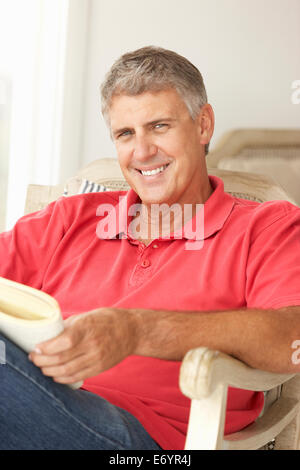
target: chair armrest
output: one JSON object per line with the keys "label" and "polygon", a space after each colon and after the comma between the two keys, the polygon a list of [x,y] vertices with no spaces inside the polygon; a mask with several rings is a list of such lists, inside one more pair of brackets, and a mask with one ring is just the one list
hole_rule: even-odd
{"label": "chair armrest", "polygon": [[265,415],[258,419],[254,424],[239,432],[229,435],[224,441],[224,429],[226,410],[227,392],[228,386],[255,391],[266,391],[276,387],[293,378],[297,374],[280,374],[253,369],[241,361],[223,353],[202,347],[191,350],[185,355],[180,369],[179,384],[182,393],[191,399],[191,408],[185,445],[185,449],[211,450],[224,449],[256,449],[261,447],[271,440],[287,426],[295,416],[299,408],[298,400],[283,397],[268,410]]}
{"label": "chair armrest", "polygon": [[207,397],[215,390],[218,385],[230,386],[247,390],[260,391],[267,391],[282,384],[292,378],[296,374],[280,374],[254,369],[239,360],[221,352],[208,349],[208,348],[201,347],[189,351],[185,356],[181,365],[179,381],[180,388],[183,394],[192,399],[199,399]]}

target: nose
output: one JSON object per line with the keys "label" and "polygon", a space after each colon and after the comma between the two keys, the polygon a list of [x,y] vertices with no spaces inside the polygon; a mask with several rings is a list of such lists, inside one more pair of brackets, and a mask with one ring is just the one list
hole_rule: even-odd
{"label": "nose", "polygon": [[133,154],[134,158],[140,161],[145,161],[154,156],[157,154],[157,147],[153,141],[148,136],[142,135],[136,135],[135,142],[134,140],[134,145]]}

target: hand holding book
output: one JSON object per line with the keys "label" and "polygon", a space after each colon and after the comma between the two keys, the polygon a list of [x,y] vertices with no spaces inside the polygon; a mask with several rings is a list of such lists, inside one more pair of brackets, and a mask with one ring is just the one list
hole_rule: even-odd
{"label": "hand holding book", "polygon": [[[28,353],[34,350],[37,344],[41,343],[57,336],[64,330],[64,324],[58,303],[53,297],[41,291],[19,283],[0,277],[0,331],[9,339],[14,342],[21,348]],[[79,388],[82,384],[82,382],[69,385],[73,388]]]}

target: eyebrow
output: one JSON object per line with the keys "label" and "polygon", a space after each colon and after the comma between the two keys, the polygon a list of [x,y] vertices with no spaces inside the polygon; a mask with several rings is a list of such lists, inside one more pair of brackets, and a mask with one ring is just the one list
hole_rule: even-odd
{"label": "eyebrow", "polygon": [[[169,118],[162,118],[164,117],[148,122],[143,125],[143,127],[148,127],[152,125],[152,126],[160,123],[167,122],[173,122],[177,119],[168,117]],[[128,126],[116,130],[112,132],[112,135],[115,136],[129,130],[132,130],[132,128]]]}

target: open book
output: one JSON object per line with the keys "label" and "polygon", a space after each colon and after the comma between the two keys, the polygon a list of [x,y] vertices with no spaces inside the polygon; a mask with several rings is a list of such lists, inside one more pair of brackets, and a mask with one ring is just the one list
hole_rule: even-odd
{"label": "open book", "polygon": [[[52,338],[60,334],[64,330],[64,325],[59,305],[55,299],[49,295],[41,291],[19,283],[0,277],[0,332],[21,348],[28,353],[34,349],[37,344]],[[82,384],[82,382],[69,385],[73,388],[79,388]]]}

